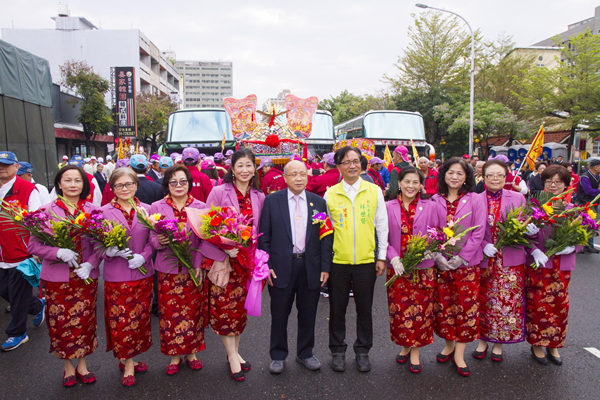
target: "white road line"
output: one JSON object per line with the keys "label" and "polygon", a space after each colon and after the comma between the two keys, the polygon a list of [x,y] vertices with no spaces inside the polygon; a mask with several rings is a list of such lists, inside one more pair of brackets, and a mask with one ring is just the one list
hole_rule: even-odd
{"label": "white road line", "polygon": [[592,347],[588,347],[590,348],[584,348],[584,350],[586,350],[597,357],[600,358],[600,350],[597,349]]}

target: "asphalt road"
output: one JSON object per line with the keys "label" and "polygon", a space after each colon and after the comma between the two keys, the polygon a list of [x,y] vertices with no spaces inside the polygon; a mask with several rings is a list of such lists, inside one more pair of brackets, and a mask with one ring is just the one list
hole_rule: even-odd
{"label": "asphalt road", "polygon": [[[566,346],[561,352],[564,362],[562,366],[537,364],[531,357],[528,343],[505,346],[503,363],[492,363],[488,355],[483,362],[467,357],[472,373],[471,377],[461,378],[450,363],[438,364],[434,357],[443,347],[443,341],[436,337],[435,343],[421,350],[422,373],[416,375],[409,372],[408,364],[400,365],[394,361],[400,348],[390,341],[387,302],[383,277],[377,280],[374,310],[375,343],[370,355],[374,369],[368,373],[359,373],[354,366],[354,356],[351,347],[355,337],[355,314],[353,300],[349,307],[347,369],[345,373],[336,373],[329,368],[330,357],[328,349],[328,300],[321,297],[317,321],[315,356],[321,360],[323,368],[316,372],[308,371],[295,362],[295,351],[291,351],[284,374],[275,377],[268,372],[270,319],[268,291],[263,292],[262,317],[251,317],[247,328],[241,339],[240,352],[252,365],[252,370],[246,374],[246,382],[235,382],[230,378],[224,349],[218,337],[210,330],[206,332],[206,350],[199,354],[205,366],[199,371],[193,371],[184,365],[175,376],[167,376],[164,371],[169,358],[160,353],[158,318],[153,317],[152,332],[154,344],[148,352],[136,358],[149,364],[149,371],[136,374],[138,384],[128,389],[121,385],[121,374],[111,352],[105,352],[105,340],[102,295],[98,300],[98,325],[99,347],[88,359],[88,368],[97,375],[97,382],[90,386],[81,384],[69,389],[62,388],[62,362],[49,353],[49,340],[45,324],[35,329],[30,320],[28,330],[30,341],[14,351],[0,354],[0,399],[168,399],[233,399],[547,399],[600,399],[600,359],[583,348],[600,348],[600,255],[580,254],[577,258],[577,267],[573,274],[570,289],[571,305],[569,329]],[[0,339],[6,340],[4,332],[10,315],[0,311]],[[295,349],[295,312],[289,326],[290,348]],[[0,298],[0,310],[4,310],[8,304]],[[467,346],[468,355],[476,348],[474,343]]]}

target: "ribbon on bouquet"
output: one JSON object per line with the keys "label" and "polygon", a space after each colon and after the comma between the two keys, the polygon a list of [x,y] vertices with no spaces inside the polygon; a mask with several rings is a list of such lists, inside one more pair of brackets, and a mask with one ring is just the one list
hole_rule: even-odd
{"label": "ribbon on bouquet", "polygon": [[268,278],[270,271],[268,266],[269,254],[262,250],[256,249],[255,254],[255,264],[252,276],[252,279],[247,282],[248,293],[244,307],[247,311],[248,315],[253,316],[261,316],[261,304],[262,282],[264,279]]}

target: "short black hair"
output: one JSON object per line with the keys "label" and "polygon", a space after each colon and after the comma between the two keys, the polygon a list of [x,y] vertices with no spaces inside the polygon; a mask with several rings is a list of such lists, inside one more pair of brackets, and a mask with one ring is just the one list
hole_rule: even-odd
{"label": "short black hair", "polygon": [[363,155],[362,154],[360,158],[361,160],[361,169],[362,171],[366,171],[367,170],[368,162],[367,158]]}
{"label": "short black hair", "polygon": [[534,168],[536,170],[538,170],[539,166],[543,165],[547,167],[548,166],[547,162],[541,161],[539,161],[535,163]]}
{"label": "short black hair", "polygon": [[147,172],[145,168],[142,169],[133,167],[134,166],[130,166],[131,169],[135,172],[137,173],[135,174],[146,174],[146,172]]}
{"label": "short black hair", "polygon": [[336,151],[334,157],[334,161],[336,165],[341,165],[343,160],[349,152],[353,151],[357,154],[360,159],[362,155],[359,149],[355,147],[351,146],[346,146],[341,148]]}
{"label": "short black hair", "polygon": [[188,168],[182,165],[175,165],[170,167],[165,170],[162,182],[163,191],[167,194],[171,193],[170,192],[169,187],[169,183],[171,179],[175,174],[176,172],[181,171],[185,173],[188,183],[188,187],[187,194],[191,191],[193,183],[192,176]]}
{"label": "short black hair", "polygon": [[[254,166],[256,172],[256,160],[254,155],[250,149],[245,148],[241,148],[232,155],[230,168],[228,169],[223,178],[223,183],[229,183],[233,184],[234,182],[233,170],[236,162],[242,158],[249,158]],[[251,183],[253,189],[259,190],[257,174],[255,173],[252,178]]]}
{"label": "short black hair", "polygon": [[449,195],[448,187],[445,181],[445,175],[452,165],[459,164],[462,168],[465,173],[465,181],[463,185],[459,190],[459,194],[474,192],[475,188],[475,183],[473,175],[473,171],[470,167],[465,160],[457,157],[452,157],[444,162],[440,168],[438,174],[438,193],[441,195]]}
{"label": "short black hair", "polygon": [[76,170],[80,173],[83,183],[83,187],[79,197],[83,200],[87,199],[90,193],[91,189],[90,182],[85,171],[81,168],[73,164],[65,166],[59,170],[54,180],[54,187],[55,191],[58,195],[63,196],[63,191],[59,188],[59,184],[61,180],[64,173],[70,170]]}
{"label": "short black hair", "polygon": [[217,170],[214,168],[210,169],[201,169],[200,172],[201,172],[208,176],[210,180],[211,179],[218,180],[219,178]]}

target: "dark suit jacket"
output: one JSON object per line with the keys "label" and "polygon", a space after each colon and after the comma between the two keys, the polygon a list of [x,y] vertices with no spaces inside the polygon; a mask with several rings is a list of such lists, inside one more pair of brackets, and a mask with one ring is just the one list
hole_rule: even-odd
{"label": "dark suit jacket", "polygon": [[[260,233],[262,234],[259,238],[258,247],[269,254],[269,268],[274,270],[277,277],[274,281],[274,286],[278,288],[286,288],[289,282],[294,244],[292,238],[292,230],[289,212],[288,197],[288,189],[284,189],[266,196],[262,211],[260,223]],[[333,256],[332,248],[333,242],[333,233],[320,240],[320,224],[312,224],[313,209],[319,212],[327,212],[326,203],[324,199],[312,193],[307,191],[307,227],[305,253],[305,262],[309,289],[314,290],[319,288],[321,284],[320,279],[321,272],[329,272]]]}
{"label": "dark suit jacket", "polygon": [[138,176],[140,183],[136,193],[136,197],[143,203],[147,204],[151,204],[157,201],[162,199],[165,195],[163,191],[162,186],[152,181],[145,177]]}
{"label": "dark suit jacket", "polygon": [[159,178],[155,171],[151,168],[147,171],[146,175],[150,177],[154,182],[159,183],[158,181],[162,178]]}

